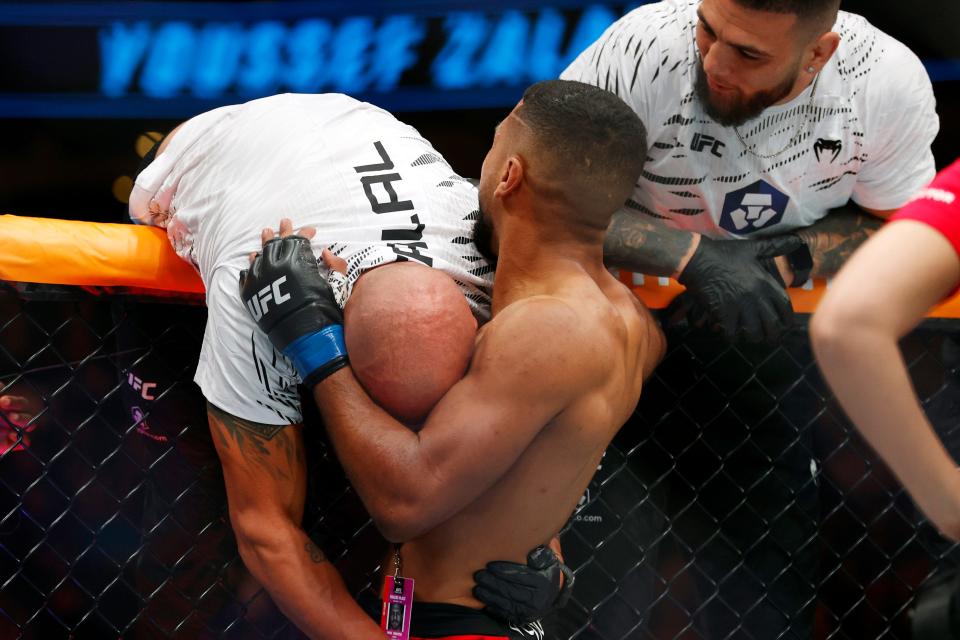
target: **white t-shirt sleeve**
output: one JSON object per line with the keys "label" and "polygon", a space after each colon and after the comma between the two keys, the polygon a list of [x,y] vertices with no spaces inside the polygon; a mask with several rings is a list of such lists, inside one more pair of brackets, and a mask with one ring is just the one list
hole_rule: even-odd
{"label": "white t-shirt sleeve", "polygon": [[882,41],[886,49],[879,67],[871,76],[867,89],[866,137],[868,156],[861,169],[851,198],[860,206],[876,210],[892,210],[901,207],[918,191],[932,180],[936,172],[934,158],[930,147],[939,130],[939,119],[935,110],[936,104],[930,80],[920,60],[908,48],[886,35]]}
{"label": "white t-shirt sleeve", "polygon": [[238,282],[240,269],[244,266],[244,259],[234,263],[218,266],[206,285],[208,314],[195,381],[200,387],[206,399],[221,410],[242,419],[268,424],[294,424],[302,421],[297,385],[299,378],[290,361],[274,349],[268,338],[258,327],[244,307],[239,295]]}
{"label": "white t-shirt sleeve", "polygon": [[656,6],[649,5],[633,10],[606,29],[600,38],[578,56],[560,75],[560,79],[578,81],[597,86],[615,93],[634,110],[648,129],[651,125],[650,118],[656,107],[653,101],[665,81],[659,77],[670,72],[661,67],[673,65],[678,61],[664,60],[663,44],[673,36],[673,29],[668,28],[658,32],[658,27],[662,27],[662,17],[650,16]]}

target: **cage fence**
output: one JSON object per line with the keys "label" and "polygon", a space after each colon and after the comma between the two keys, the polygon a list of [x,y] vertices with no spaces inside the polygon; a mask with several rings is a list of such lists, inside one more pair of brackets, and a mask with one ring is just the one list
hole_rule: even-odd
{"label": "cage fence", "polygon": [[[818,373],[802,321],[776,346],[734,344],[684,326],[668,330],[669,353],[645,388],[638,409],[617,436],[561,536],[565,559],[577,575],[571,603],[546,619],[547,637],[588,640],[722,638],[910,638],[910,611],[921,585],[955,570],[956,551],[923,519],[899,484],[848,423]],[[0,377],[4,393],[26,397],[34,410],[20,413],[0,406],[0,638],[300,638],[243,566],[230,528],[222,476],[207,426],[204,400],[192,380],[207,313],[198,299],[162,299],[88,288],[8,283],[0,292]],[[359,601],[375,605],[377,572],[386,547],[326,443],[318,415],[305,412],[310,479],[304,528],[336,564]],[[947,449],[960,449],[957,320],[928,320],[901,343],[915,386]]]}

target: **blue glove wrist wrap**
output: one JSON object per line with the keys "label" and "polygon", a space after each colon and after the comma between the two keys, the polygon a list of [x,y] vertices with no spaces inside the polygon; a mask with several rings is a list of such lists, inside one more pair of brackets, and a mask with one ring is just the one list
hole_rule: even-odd
{"label": "blue glove wrist wrap", "polygon": [[[284,354],[292,360],[295,368],[305,382],[310,377],[312,373],[339,359],[345,363],[347,359],[347,353],[343,333],[343,326],[339,324],[327,326],[315,333],[304,335],[290,343],[284,350]],[[336,366],[330,373],[340,368]]]}

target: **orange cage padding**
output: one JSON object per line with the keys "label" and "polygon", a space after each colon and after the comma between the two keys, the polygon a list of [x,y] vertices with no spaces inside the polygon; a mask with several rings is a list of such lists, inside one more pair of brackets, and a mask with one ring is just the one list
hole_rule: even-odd
{"label": "orange cage padding", "polygon": [[115,287],[128,287],[187,293],[203,293],[204,289],[201,279],[191,266],[175,254],[163,229],[129,224],[112,224],[0,215],[0,281]]}
{"label": "orange cage padding", "polygon": [[[621,271],[618,275],[620,281],[627,285],[649,307],[655,309],[665,308],[676,296],[684,290],[683,286],[673,280],[647,276],[638,276],[632,272]],[[827,281],[820,279],[813,279],[812,286],[787,289],[795,312],[809,314],[814,312],[828,285]],[[960,292],[927,312],[928,318],[960,318]]]}
{"label": "orange cage padding", "polygon": [[[163,229],[129,224],[112,224],[0,215],[0,281],[138,288],[190,294],[203,293],[203,285],[197,273],[173,251]],[[620,271],[619,278],[651,308],[664,308],[684,287],[674,281]],[[827,287],[823,280],[815,280],[812,288],[790,289],[789,293],[795,310],[802,313],[812,313]],[[931,310],[927,317],[960,318],[960,293]]]}

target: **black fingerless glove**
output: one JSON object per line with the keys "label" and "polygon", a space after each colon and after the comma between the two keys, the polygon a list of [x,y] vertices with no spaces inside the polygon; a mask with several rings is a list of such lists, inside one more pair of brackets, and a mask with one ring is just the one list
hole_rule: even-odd
{"label": "black fingerless glove", "polygon": [[267,241],[249,269],[240,272],[240,294],[246,308],[270,339],[274,346],[291,360],[305,385],[311,387],[349,363],[343,336],[343,315],[334,298],[331,288],[320,272],[308,239],[302,236],[291,235]]}

